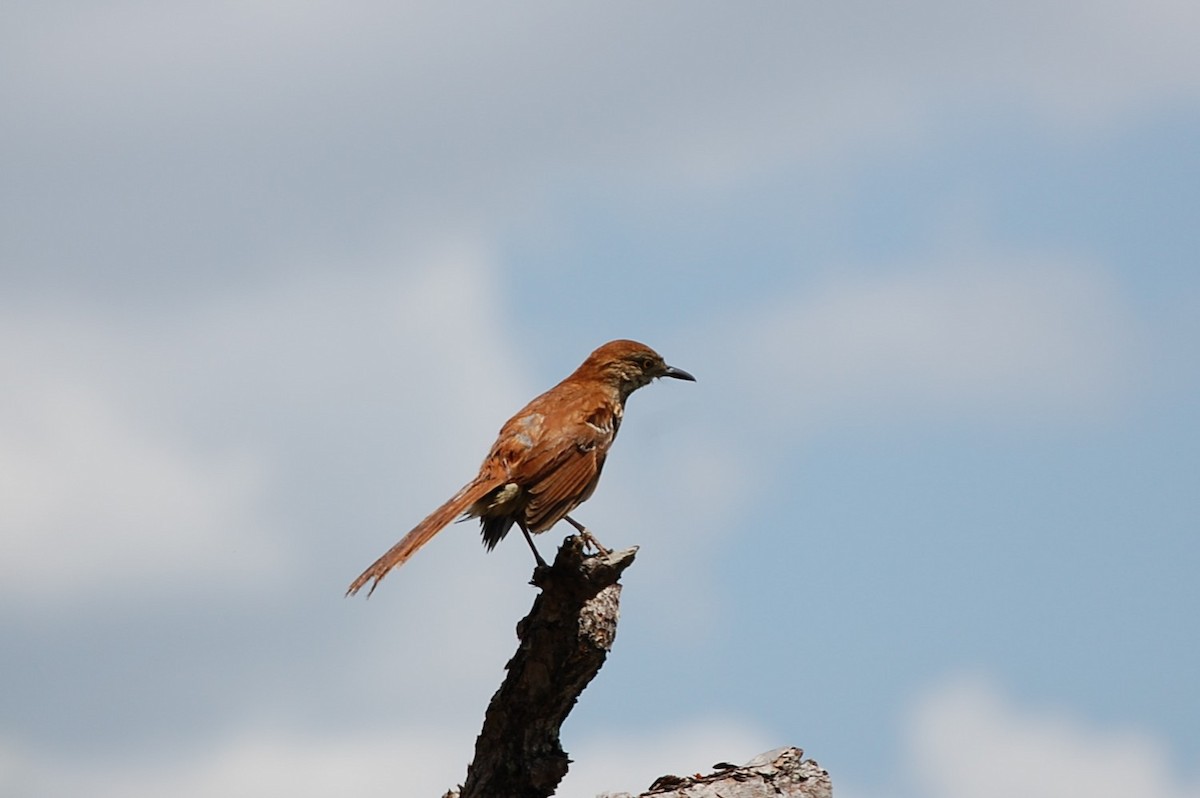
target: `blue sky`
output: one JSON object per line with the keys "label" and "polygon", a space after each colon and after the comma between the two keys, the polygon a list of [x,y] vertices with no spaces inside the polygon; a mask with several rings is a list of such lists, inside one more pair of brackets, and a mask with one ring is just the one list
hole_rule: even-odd
{"label": "blue sky", "polygon": [[654,385],[634,396],[599,491],[578,514],[608,545],[643,547],[626,583],[617,647],[563,730],[574,764],[560,795],[644,789],[652,778],[798,744],[831,771],[838,794],[852,798],[988,798],[1008,794],[1200,797],[1200,646],[1197,642],[1200,402],[1200,11],[1186,2],[1043,4],[509,4],[44,4],[6,11],[0,46],[0,355],[6,388],[0,397],[0,793],[27,796],[435,795],[463,778],[476,732],[531,599],[529,552],[510,542],[486,555],[470,525],[451,527],[366,602],[341,598],[352,577],[471,476],[504,419],[610,338],[643,339],[700,381]]}

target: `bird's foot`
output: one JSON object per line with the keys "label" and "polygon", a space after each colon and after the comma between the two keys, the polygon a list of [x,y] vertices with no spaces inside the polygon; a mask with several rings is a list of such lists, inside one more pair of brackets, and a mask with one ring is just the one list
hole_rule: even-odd
{"label": "bird's foot", "polygon": [[589,546],[599,554],[605,556],[609,555],[611,551],[602,545],[588,529],[584,526],[568,516],[564,517],[579,533],[581,540],[585,546]]}
{"label": "bird's foot", "polygon": [[590,545],[598,554],[605,556],[611,555],[611,550],[605,547],[585,528],[581,533],[581,537],[586,545]]}

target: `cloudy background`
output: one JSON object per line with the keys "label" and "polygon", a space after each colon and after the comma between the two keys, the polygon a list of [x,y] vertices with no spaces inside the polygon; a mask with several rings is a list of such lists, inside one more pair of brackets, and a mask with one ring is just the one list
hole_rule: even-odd
{"label": "cloudy background", "polygon": [[346,583],[472,474],[502,421],[608,338],[644,339],[700,382],[656,384],[635,396],[601,488],[580,515],[610,546],[642,545],[627,583],[615,653],[567,723],[563,743],[577,762],[559,793],[587,797],[794,743],[821,761],[845,798],[990,798],[1001,795],[1200,797],[1200,420],[1200,7],[1190,0],[969,3],[153,3],[4,3],[0,27],[0,795],[46,797],[435,795],[463,778],[485,706],[515,645],[514,624],[532,601],[529,552],[518,540],[486,556],[470,526],[451,527],[367,601],[342,599]]}

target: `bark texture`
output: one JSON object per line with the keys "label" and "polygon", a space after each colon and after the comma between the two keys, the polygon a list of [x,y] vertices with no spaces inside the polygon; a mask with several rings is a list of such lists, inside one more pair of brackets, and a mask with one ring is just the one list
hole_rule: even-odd
{"label": "bark texture", "polygon": [[637,548],[595,556],[585,556],[579,536],[569,536],[560,548],[552,566],[536,569],[531,583],[542,589],[529,614],[518,625],[519,648],[506,667],[507,677],[490,702],[466,780],[460,791],[461,798],[548,798],[568,771],[569,759],[560,744],[559,730],[578,697],[602,666],[614,640],[618,618],[620,585],[616,583],[623,570],[633,562]]}
{"label": "bark texture", "polygon": [[[832,789],[829,774],[812,760],[804,758],[802,749],[792,747],[784,747],[761,754],[741,767],[723,763],[714,766],[715,770],[712,774],[686,777],[669,775],[658,778],[646,792],[640,794],[637,798],[832,798]],[[604,794],[598,798],[634,798],[627,793]]]}

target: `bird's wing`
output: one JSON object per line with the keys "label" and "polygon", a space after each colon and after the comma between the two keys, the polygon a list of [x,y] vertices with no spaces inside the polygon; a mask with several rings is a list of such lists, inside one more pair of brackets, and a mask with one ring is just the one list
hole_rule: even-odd
{"label": "bird's wing", "polygon": [[606,406],[591,408],[591,412],[565,412],[560,417],[561,424],[549,424],[540,440],[512,470],[512,478],[526,490],[525,521],[532,531],[544,531],[590,496],[600,475],[607,452],[615,435],[614,413]]}

